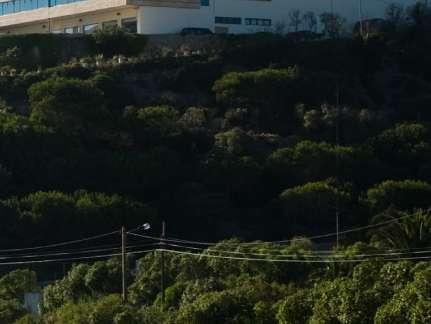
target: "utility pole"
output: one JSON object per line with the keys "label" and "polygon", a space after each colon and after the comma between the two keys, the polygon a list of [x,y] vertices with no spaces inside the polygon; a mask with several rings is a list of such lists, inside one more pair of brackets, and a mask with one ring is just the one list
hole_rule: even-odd
{"label": "utility pole", "polygon": [[[165,300],[165,258],[164,251],[161,251],[161,307],[162,311],[164,310]],[[164,247],[166,235],[166,223],[164,220],[162,223],[161,243],[164,249]]]}
{"label": "utility pole", "polygon": [[335,8],[334,0],[330,0],[330,11],[331,15],[330,28],[329,34],[328,36],[332,39],[333,39],[337,36],[335,36],[336,32],[335,33],[336,25]]}
{"label": "utility pole", "polygon": [[336,243],[337,251],[339,248],[339,226],[340,221],[339,204],[339,195],[338,191],[339,181],[339,154],[338,156],[340,142],[339,135],[339,130],[340,100],[340,91],[338,82],[337,80],[336,91],[336,144],[337,148],[336,151],[336,185],[337,185],[335,213],[336,219]]}
{"label": "utility pole", "polygon": [[127,286],[126,278],[127,266],[126,261],[127,263],[126,244],[127,234],[125,226],[122,226],[121,231],[121,237],[122,257],[122,300],[124,304],[127,302],[127,289],[126,284]]}
{"label": "utility pole", "polygon": [[423,231],[423,222],[421,221],[420,225],[419,236],[419,240],[422,241],[422,239],[423,233],[422,235]]}
{"label": "utility pole", "polygon": [[363,36],[363,13],[362,0],[358,0],[359,17],[360,30],[360,34],[362,38]]}
{"label": "utility pole", "polygon": [[48,6],[47,10],[48,14],[48,32],[51,33],[51,28],[52,30],[51,25],[50,11],[50,7],[52,6],[52,0],[48,0]]}

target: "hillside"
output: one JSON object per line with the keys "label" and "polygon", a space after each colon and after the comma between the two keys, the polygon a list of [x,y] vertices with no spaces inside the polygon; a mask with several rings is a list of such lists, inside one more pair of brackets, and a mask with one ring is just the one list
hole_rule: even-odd
{"label": "hillside", "polygon": [[[365,39],[331,39],[302,42],[283,35],[215,36],[209,39],[190,38],[163,43],[115,30],[90,36],[35,35],[0,37],[0,229],[0,244],[4,276],[0,280],[0,323],[92,323],[426,323],[431,321],[431,252],[431,166],[431,79],[430,34],[423,20],[411,20]],[[174,238],[163,247],[179,253],[165,252],[165,296],[160,295],[160,251],[147,253],[128,275],[130,299],[128,305],[121,305],[121,263],[117,259],[73,266],[54,253],[69,253],[69,257],[82,256],[76,248],[93,250],[89,255],[119,252],[111,247],[121,241],[117,234],[69,248],[56,247],[15,253],[13,249],[48,245],[119,230],[122,224],[131,229],[148,222],[153,229],[139,234],[159,237],[161,222],[167,221],[167,237]],[[36,289],[36,274],[45,280],[62,277],[44,289],[43,317],[26,316],[20,304],[24,292]],[[130,234],[131,265],[153,241]],[[33,260],[59,259],[59,263],[25,264],[27,252]],[[283,242],[242,244],[258,240]],[[215,246],[198,242],[221,242]]]}

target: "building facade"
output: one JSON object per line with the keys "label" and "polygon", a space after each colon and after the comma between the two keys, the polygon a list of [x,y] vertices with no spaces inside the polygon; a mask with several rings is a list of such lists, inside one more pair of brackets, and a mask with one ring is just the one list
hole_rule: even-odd
{"label": "building facade", "polygon": [[[414,4],[417,0],[398,0],[388,1],[366,0],[0,0],[0,34],[47,33],[91,33],[100,28],[106,28],[110,26],[120,26],[131,32],[146,34],[156,34],[177,33],[187,27],[206,28],[218,33],[248,33],[281,29],[286,32],[311,28],[312,18],[326,12],[334,12],[345,18],[350,25],[362,19],[382,18],[389,3],[398,3],[405,6]],[[319,29],[318,18],[314,28]],[[308,20],[302,19],[308,13]]]}

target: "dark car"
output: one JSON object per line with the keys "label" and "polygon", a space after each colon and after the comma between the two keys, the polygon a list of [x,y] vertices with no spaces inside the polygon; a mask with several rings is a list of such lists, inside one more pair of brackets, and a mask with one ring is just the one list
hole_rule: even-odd
{"label": "dark car", "polygon": [[210,29],[206,28],[183,28],[180,33],[180,34],[184,36],[189,35],[212,35],[213,33]]}

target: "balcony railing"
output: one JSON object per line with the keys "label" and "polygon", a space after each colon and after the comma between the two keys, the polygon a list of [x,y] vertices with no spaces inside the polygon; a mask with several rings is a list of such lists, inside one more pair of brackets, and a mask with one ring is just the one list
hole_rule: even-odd
{"label": "balcony railing", "polygon": [[0,16],[26,11],[33,10],[41,8],[51,7],[63,4],[73,3],[76,2],[84,0],[11,0],[13,1],[0,2]]}

